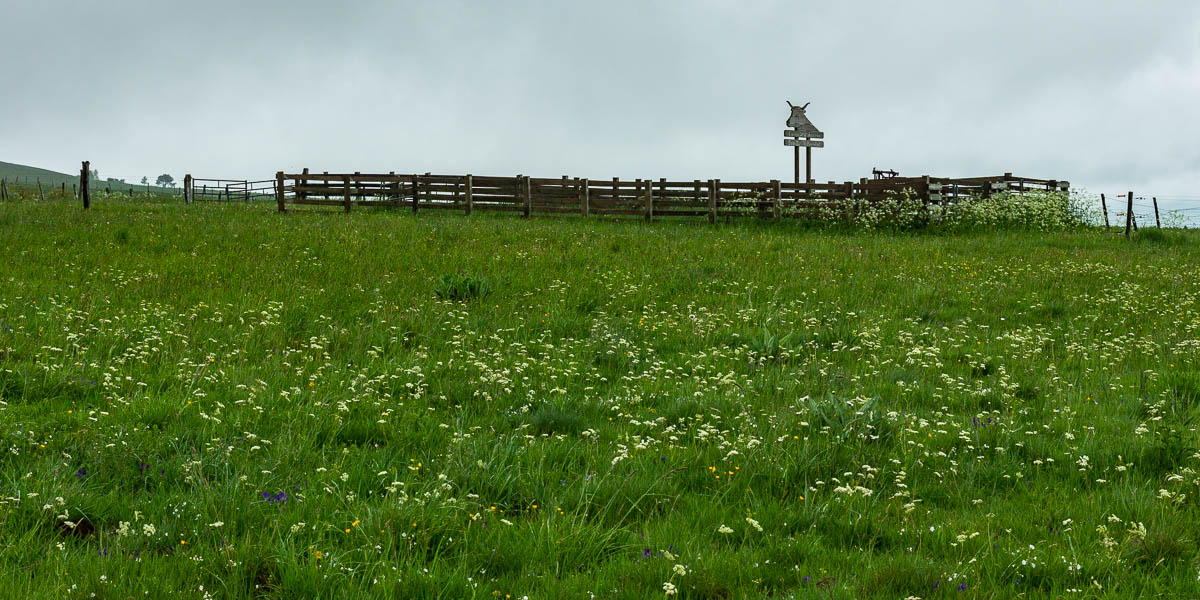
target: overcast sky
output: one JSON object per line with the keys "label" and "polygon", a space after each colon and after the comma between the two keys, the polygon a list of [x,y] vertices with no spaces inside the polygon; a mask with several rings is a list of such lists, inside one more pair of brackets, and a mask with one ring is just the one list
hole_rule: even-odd
{"label": "overcast sky", "polygon": [[346,2],[3,1],[0,49],[4,93],[0,95],[0,160],[74,172],[88,158],[103,176],[176,175],[270,179],[277,170],[380,171],[744,180],[791,179],[792,151],[781,144],[788,101],[812,103],[807,114],[826,135],[826,148],[814,150],[814,179],[844,181],[870,175],[872,167],[897,169],[904,175],[973,176],[1003,173],[1068,180],[1089,190],[1200,197],[1200,2],[1015,1],[841,2]]}

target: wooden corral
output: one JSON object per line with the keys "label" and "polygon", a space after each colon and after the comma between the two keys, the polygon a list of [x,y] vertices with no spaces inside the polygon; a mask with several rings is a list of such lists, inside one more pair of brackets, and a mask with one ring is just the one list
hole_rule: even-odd
{"label": "wooden corral", "polygon": [[948,204],[967,195],[988,195],[999,191],[1068,190],[1067,182],[1005,176],[957,179],[927,177],[798,184],[775,180],[763,182],[725,182],[718,179],[682,181],[639,179],[538,178],[522,175],[508,177],[434,174],[307,173],[277,173],[275,188],[279,211],[285,211],[288,205],[337,206],[348,212],[354,206],[386,206],[420,210],[509,211],[528,217],[533,214],[577,214],[583,216],[635,216],[649,220],[666,217],[707,217],[711,222],[721,217],[746,216],[773,218],[849,217],[864,204],[883,200],[890,194],[908,193],[928,204]]}

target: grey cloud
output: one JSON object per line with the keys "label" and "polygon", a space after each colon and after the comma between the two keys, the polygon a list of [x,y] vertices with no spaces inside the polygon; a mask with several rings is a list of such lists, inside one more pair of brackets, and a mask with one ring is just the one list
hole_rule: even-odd
{"label": "grey cloud", "polygon": [[792,157],[780,140],[787,100],[813,102],[809,115],[827,134],[827,148],[815,152],[814,176],[821,180],[858,179],[875,166],[896,168],[907,174],[972,175],[1004,172],[1068,179],[1092,189],[1161,188],[1162,195],[1198,195],[1200,116],[1200,5],[1193,2],[715,2],[474,3],[314,2],[46,2],[8,5],[0,51],[6,91],[0,98],[0,159],[71,171],[85,157],[109,174],[129,176],[164,172],[233,177],[268,177],[279,169],[467,172],[509,174],[747,179],[790,178]]}

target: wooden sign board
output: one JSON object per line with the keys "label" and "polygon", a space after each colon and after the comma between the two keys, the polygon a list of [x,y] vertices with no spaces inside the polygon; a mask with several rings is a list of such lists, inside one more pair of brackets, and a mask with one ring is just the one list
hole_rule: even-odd
{"label": "wooden sign board", "polygon": [[785,130],[784,135],[790,137],[799,137],[801,138],[806,137],[816,139],[823,139],[824,135],[823,133],[818,131],[810,132],[806,132],[794,129],[792,130]]}
{"label": "wooden sign board", "polygon": [[784,139],[784,146],[810,147],[815,148],[824,148],[824,142],[820,140],[790,139]]}
{"label": "wooden sign board", "polygon": [[799,107],[793,106],[791,110],[791,114],[786,123],[789,127],[792,127],[801,132],[807,137],[817,137],[813,134],[822,134],[811,122],[805,114],[803,107]]}

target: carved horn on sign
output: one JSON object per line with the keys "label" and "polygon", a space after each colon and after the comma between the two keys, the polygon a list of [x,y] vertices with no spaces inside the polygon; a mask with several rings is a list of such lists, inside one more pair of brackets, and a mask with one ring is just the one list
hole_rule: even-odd
{"label": "carved horn on sign", "polygon": [[790,108],[794,108],[794,106],[790,101],[786,101]]}
{"label": "carved horn on sign", "polygon": [[807,106],[812,103],[810,102],[804,104],[801,108],[802,111],[806,110]]}

